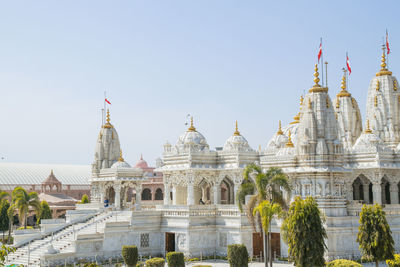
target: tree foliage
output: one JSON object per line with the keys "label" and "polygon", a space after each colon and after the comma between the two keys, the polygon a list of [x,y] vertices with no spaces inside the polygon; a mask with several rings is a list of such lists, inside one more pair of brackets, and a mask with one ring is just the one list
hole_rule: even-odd
{"label": "tree foliage", "polygon": [[52,213],[50,207],[46,201],[44,199],[40,204],[40,216],[38,218],[38,223],[40,223],[41,219],[52,219]]}
{"label": "tree foliage", "polygon": [[377,205],[371,206],[363,205],[362,210],[360,214],[359,225],[359,230],[357,236],[357,242],[359,243],[359,247],[362,253],[363,254],[372,258],[376,262],[376,266],[378,266],[378,262],[383,260],[392,259],[394,258],[394,241],[392,237],[392,233],[389,225],[386,219],[386,216],[380,205],[376,204]]}
{"label": "tree foliage", "polygon": [[89,197],[85,194],[84,194],[81,199],[80,204],[86,204],[90,202],[89,199]]}
{"label": "tree foliage", "polygon": [[317,267],[325,265],[324,254],[326,247],[324,240],[327,237],[326,232],[323,226],[323,218],[316,202],[314,198],[308,197],[304,200],[297,196],[295,200],[290,206],[287,216],[282,225],[283,238],[289,249],[289,256],[294,262],[296,266],[300,267],[313,266]]}
{"label": "tree foliage", "polygon": [[185,265],[184,254],[181,252],[168,252],[166,256],[167,261],[168,265],[168,266],[181,267],[185,267]]}
{"label": "tree foliage", "polygon": [[10,205],[9,201],[5,199],[4,199],[0,201],[0,231],[2,231],[3,233],[3,241],[4,239],[4,233],[5,231],[9,230],[9,218],[7,214],[7,210],[9,209]]}
{"label": "tree foliage", "polygon": [[5,264],[4,264],[6,260],[7,256],[8,255],[13,252],[15,252],[16,248],[9,246],[7,246],[3,244],[1,244],[0,249],[0,266],[5,266]]}
{"label": "tree foliage", "polygon": [[282,209],[280,205],[275,203],[275,204],[270,202],[266,200],[263,200],[258,206],[254,208],[253,213],[254,217],[257,213],[260,215],[262,226],[265,232],[268,232],[269,226],[274,216],[278,216],[279,217],[281,215]]}
{"label": "tree foliage", "polygon": [[133,267],[136,266],[138,259],[138,249],[136,246],[130,245],[125,245],[123,246],[122,247],[122,256],[126,265],[129,267]]}
{"label": "tree foliage", "polygon": [[27,192],[24,188],[20,187],[17,187],[13,190],[12,195],[12,202],[18,211],[20,222],[24,222],[24,228],[26,228],[27,224],[27,219],[30,206],[31,207],[35,210],[36,214],[39,215],[40,213],[40,201],[37,192],[33,192],[27,193]]}

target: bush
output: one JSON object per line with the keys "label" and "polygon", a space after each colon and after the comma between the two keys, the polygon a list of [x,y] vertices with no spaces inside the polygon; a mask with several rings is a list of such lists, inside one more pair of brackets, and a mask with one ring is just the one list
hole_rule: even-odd
{"label": "bush", "polygon": [[123,246],[122,247],[122,256],[126,265],[129,267],[135,267],[137,263],[138,259],[138,250],[136,246],[130,245],[125,245]]}
{"label": "bush", "polygon": [[166,255],[168,266],[173,267],[184,267],[185,265],[184,254],[181,252],[170,252]]}
{"label": "bush", "polygon": [[[25,229],[23,225],[22,227],[17,228],[17,230],[24,230]],[[26,229],[33,229],[33,227],[31,226],[27,226]]]}
{"label": "bush", "polygon": [[354,261],[343,259],[337,259],[339,260],[334,260],[330,262],[328,262],[326,266],[329,267],[362,267],[362,265]]}
{"label": "bush", "polygon": [[146,267],[164,267],[165,263],[165,260],[162,258],[153,258],[146,261]]}
{"label": "bush", "polygon": [[86,204],[90,202],[89,199],[89,198],[85,193],[82,197],[80,202],[78,203],[81,204]]}
{"label": "bush", "polygon": [[400,256],[399,254],[395,254],[394,257],[394,259],[388,260],[386,260],[386,264],[390,267],[400,267]]}
{"label": "bush", "polygon": [[137,267],[145,267],[145,262],[143,262],[141,261],[137,263],[136,266]]}
{"label": "bush", "polygon": [[246,246],[242,244],[234,244],[228,246],[228,261],[231,267],[247,267],[248,265],[248,254]]}

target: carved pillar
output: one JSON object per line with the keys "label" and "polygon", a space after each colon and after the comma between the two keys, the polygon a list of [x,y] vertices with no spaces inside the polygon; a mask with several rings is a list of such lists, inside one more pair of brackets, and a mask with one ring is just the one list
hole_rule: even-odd
{"label": "carved pillar", "polygon": [[135,190],[136,192],[135,211],[136,210],[140,210],[141,208],[141,200],[142,190],[142,186],[140,185],[141,186],[136,186]]}
{"label": "carved pillar", "polygon": [[121,189],[120,185],[116,185],[118,186],[115,186],[114,191],[115,189],[115,207],[118,209],[120,209],[121,205],[121,196],[120,198]]}
{"label": "carved pillar", "polygon": [[370,203],[369,194],[369,184],[363,184],[363,190],[364,200],[366,204]]}
{"label": "carved pillar", "polygon": [[399,193],[398,185],[396,183],[392,182],[391,184],[390,182],[390,196],[391,204],[399,204],[399,200],[398,191]]}
{"label": "carved pillar", "polygon": [[213,195],[214,199],[213,204],[215,205],[219,204],[220,194],[220,187],[218,185],[214,185],[213,188]]}
{"label": "carved pillar", "polygon": [[165,184],[164,195],[164,205],[170,205],[170,186],[169,184]]}
{"label": "carved pillar", "polygon": [[[240,187],[240,184],[235,183],[234,186],[234,193],[232,197],[233,197],[233,202],[235,205],[237,204],[237,200],[236,196],[238,191]],[[229,204],[232,203],[232,202],[229,202]]]}
{"label": "carved pillar", "polygon": [[176,190],[177,190],[175,185],[172,189],[173,196],[172,197],[173,200],[172,201],[173,205],[177,205],[177,197]]}
{"label": "carved pillar", "polygon": [[194,186],[192,184],[188,184],[187,187],[187,205],[195,205],[194,200]]}
{"label": "carved pillar", "polygon": [[379,182],[374,182],[373,185],[372,189],[373,193],[373,202],[378,204],[382,204],[382,193],[381,184],[380,186]]}

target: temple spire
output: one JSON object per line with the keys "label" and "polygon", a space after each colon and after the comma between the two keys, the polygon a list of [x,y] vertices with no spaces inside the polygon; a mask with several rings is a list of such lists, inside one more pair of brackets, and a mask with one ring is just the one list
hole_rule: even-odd
{"label": "temple spire", "polygon": [[283,135],[283,132],[281,128],[281,120],[279,120],[279,126],[277,134],[279,135]]}
{"label": "temple spire", "polygon": [[107,109],[106,122],[106,124],[102,127],[107,128],[112,128],[112,124],[110,122],[110,114],[109,109]]}
{"label": "temple spire", "polygon": [[382,49],[381,64],[381,70],[375,75],[377,76],[388,75],[392,75],[392,72],[387,69],[386,58],[386,49],[385,45],[382,45]]}
{"label": "temple spire", "polygon": [[325,87],[322,87],[319,83],[320,79],[319,78],[318,66],[319,65],[315,64],[314,80],[315,84],[314,85],[309,91],[310,93],[315,92],[326,92],[329,90]]}
{"label": "temple spire", "polygon": [[352,95],[345,89],[347,88],[346,75],[347,70],[344,67],[343,70],[343,75],[341,83],[341,90],[337,95],[337,97],[349,97]]}
{"label": "temple spire", "polygon": [[122,154],[122,150],[120,150],[120,155],[118,161],[120,162],[124,162],[124,160]]}
{"label": "temple spire", "polygon": [[366,122],[366,126],[365,133],[367,134],[371,134],[372,132],[372,130],[370,128],[370,124],[368,118]]}
{"label": "temple spire", "polygon": [[193,124],[193,117],[191,117],[191,124],[189,128],[188,129],[189,132],[195,132],[196,130],[196,129]]}
{"label": "temple spire", "polygon": [[289,129],[288,136],[288,140],[286,144],[286,147],[294,147],[294,145],[291,139],[291,132]]}
{"label": "temple spire", "polygon": [[240,132],[238,130],[238,123],[236,120],[236,123],[234,135],[236,136],[240,136]]}

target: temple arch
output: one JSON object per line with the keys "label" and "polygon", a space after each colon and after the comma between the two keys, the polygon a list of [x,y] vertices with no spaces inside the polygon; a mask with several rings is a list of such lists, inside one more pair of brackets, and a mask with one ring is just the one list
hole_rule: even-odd
{"label": "temple arch", "polygon": [[373,202],[372,185],[370,181],[365,175],[361,174],[353,181],[352,185],[353,191],[353,200],[357,201],[361,201],[364,203],[369,204]]}
{"label": "temple arch", "polygon": [[144,190],[143,188],[141,199],[146,201],[147,200],[152,200],[152,196],[151,191],[149,188],[145,188]]}
{"label": "temple arch", "polygon": [[154,200],[163,200],[163,193],[161,188],[157,188],[155,193],[155,197]]}
{"label": "temple arch", "polygon": [[235,200],[234,184],[232,180],[228,177],[227,176],[221,181],[220,186],[220,203],[223,204],[234,204]]}
{"label": "temple arch", "polygon": [[390,191],[390,184],[388,180],[386,175],[384,175],[381,180],[381,192],[382,204],[391,204]]}

